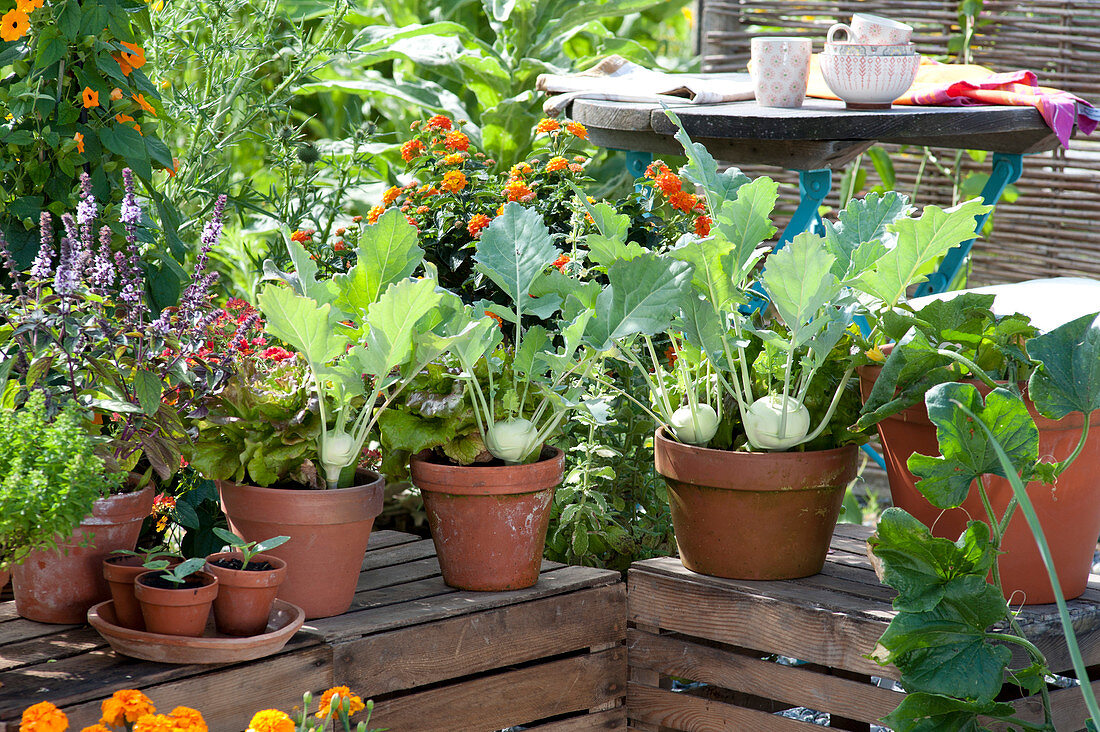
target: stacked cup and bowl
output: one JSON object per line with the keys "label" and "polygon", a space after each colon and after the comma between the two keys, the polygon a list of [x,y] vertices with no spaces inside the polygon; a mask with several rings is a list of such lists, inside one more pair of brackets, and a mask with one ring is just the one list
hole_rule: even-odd
{"label": "stacked cup and bowl", "polygon": [[[913,30],[911,26],[883,17],[860,13],[853,16],[851,25],[837,23],[830,28],[820,63],[822,75],[829,88],[852,109],[889,109],[893,101],[908,91],[916,76],[920,63],[920,56],[911,40]],[[847,41],[842,42],[834,39],[841,32],[846,33]]]}

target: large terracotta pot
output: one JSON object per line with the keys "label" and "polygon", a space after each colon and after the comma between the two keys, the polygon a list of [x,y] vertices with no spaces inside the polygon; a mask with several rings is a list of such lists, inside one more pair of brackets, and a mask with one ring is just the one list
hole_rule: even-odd
{"label": "large terracotta pot", "polygon": [[[118,550],[133,550],[138,540],[143,520],[152,510],[154,492],[151,485],[138,492],[111,496],[94,502],[91,514],[84,519],[65,543],[66,549],[32,552],[25,561],[13,568],[13,587],[18,615],[38,622],[70,624],[84,623],[89,607],[112,597],[101,569],[104,557]],[[87,546],[79,546],[87,539]]]}
{"label": "large terracotta pot", "polygon": [[266,552],[287,562],[287,575],[277,594],[279,598],[302,608],[308,620],[343,614],[351,605],[374,519],[382,511],[384,479],[371,471],[359,471],[360,485],[350,488],[326,490],[264,488],[217,481],[222,506],[231,530],[248,541],[262,541],[283,535],[291,537],[287,542]]}
{"label": "large terracotta pot", "polygon": [[[1059,576],[1063,598],[1071,599],[1085,592],[1100,528],[1100,432],[1100,413],[1092,414],[1089,440],[1073,465],[1059,477],[1056,485],[1028,482],[1028,494],[1037,512]],[[939,455],[938,440],[923,402],[878,423],[893,504],[903,509],[931,528],[935,536],[957,540],[971,518],[988,521],[978,491],[974,487],[961,507],[945,511],[930,504],[916,487],[917,479],[906,467],[910,454]],[[997,560],[1005,596],[1017,604],[1043,604],[1055,602],[1054,592],[1040,555],[1022,512],[1016,511],[1002,540],[1003,555]],[[1075,413],[1056,421],[1039,416],[1025,391],[1025,403],[1039,430],[1039,454],[1059,460],[1068,457],[1079,441],[1084,418]],[[994,511],[1001,516],[1013,494],[1008,480],[990,476],[984,482]],[[882,367],[860,368],[860,386],[865,400]],[[991,391],[985,384],[968,380],[984,395]]]}
{"label": "large terracotta pot", "polygon": [[203,634],[211,612],[211,606],[219,590],[217,578],[205,572],[197,572],[190,576],[198,580],[193,586],[157,587],[147,584],[150,579],[158,577],[162,571],[147,571],[135,579],[134,591],[141,608],[146,629],[150,633],[178,636],[197,637]]}
{"label": "large terracotta pot", "polygon": [[267,626],[279,586],[286,580],[286,561],[269,554],[255,554],[250,561],[250,565],[266,563],[272,568],[259,570],[233,569],[221,566],[218,562],[226,559],[242,561],[243,555],[239,552],[222,552],[207,556],[205,571],[219,579],[219,591],[213,605],[216,627],[219,633],[237,636],[250,636],[262,634]]}
{"label": "large terracotta pot", "polygon": [[433,462],[428,452],[413,456],[411,463],[412,483],[421,490],[444,581],[455,588],[482,591],[500,591],[520,589],[534,585],[538,581],[554,490],[564,475],[564,452],[555,448],[551,456],[531,464],[508,466],[457,466]]}
{"label": "large terracotta pot", "polygon": [[857,476],[858,448],[853,445],[824,451],[767,453],[718,450],[686,445],[667,438],[662,427],[655,435],[655,467],[665,479],[680,558],[686,568],[706,575],[738,579],[761,580],[791,579],[816,574],[823,566],[847,485]]}

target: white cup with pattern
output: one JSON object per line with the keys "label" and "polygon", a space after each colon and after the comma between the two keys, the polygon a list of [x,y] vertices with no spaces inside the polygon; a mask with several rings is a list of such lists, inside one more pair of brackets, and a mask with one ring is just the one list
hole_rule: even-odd
{"label": "white cup with pattern", "polygon": [[812,49],[812,41],[806,38],[786,37],[758,37],[751,40],[749,69],[753,81],[757,103],[764,107],[798,108],[802,106],[807,90]]}
{"label": "white cup with pattern", "polygon": [[859,44],[902,45],[910,43],[914,29],[906,24],[879,16],[862,13],[853,14],[851,26],[841,23],[834,24],[829,30],[827,38],[827,43],[834,43],[834,37],[836,33],[842,30],[846,32],[849,42]]}

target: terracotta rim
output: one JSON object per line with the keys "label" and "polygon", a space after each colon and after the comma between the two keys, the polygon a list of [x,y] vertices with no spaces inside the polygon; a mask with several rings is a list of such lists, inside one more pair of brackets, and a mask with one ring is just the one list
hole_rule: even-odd
{"label": "terracotta rim", "polygon": [[148,602],[151,594],[156,596],[155,604],[163,606],[189,606],[208,603],[217,595],[219,578],[202,570],[196,573],[204,583],[198,587],[187,588],[183,590],[152,587],[142,582],[143,577],[158,574],[163,570],[153,570],[137,576],[134,582],[135,595],[139,601]]}
{"label": "terracotta rim", "polygon": [[[229,481],[217,481],[223,509],[225,512],[226,500],[221,486],[229,486],[240,499],[233,501],[233,516],[242,520],[272,522],[289,526],[304,525],[310,526],[352,523],[372,519],[382,511],[385,478],[377,473],[363,470],[357,472],[357,477],[367,482],[346,488],[320,490],[269,488],[245,484],[236,484]],[[292,518],[280,514],[273,516],[269,509],[271,500],[288,493],[307,494],[324,494],[326,500],[315,506],[301,506]],[[363,494],[373,494],[366,501]]]}
{"label": "terracotta rim", "polygon": [[214,553],[207,556],[204,571],[212,575],[217,576],[221,587],[235,587],[258,588],[277,586],[285,579],[288,564],[282,559],[270,554],[255,554],[250,561],[265,561],[271,564],[272,568],[268,570],[239,570],[213,565],[215,561],[226,558],[242,559],[243,555],[236,551]]}
{"label": "terracotta rim", "polygon": [[565,453],[559,448],[551,448],[553,452],[551,456],[530,464],[497,466],[462,466],[434,463],[427,458],[431,454],[427,451],[412,456],[410,463],[413,484],[422,491],[455,495],[513,495],[534,493],[555,487],[563,480]]}

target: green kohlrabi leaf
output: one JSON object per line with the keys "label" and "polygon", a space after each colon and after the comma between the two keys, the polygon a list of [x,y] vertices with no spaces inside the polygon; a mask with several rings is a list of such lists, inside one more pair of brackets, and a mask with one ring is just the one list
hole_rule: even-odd
{"label": "green kohlrabi leaf", "polygon": [[841,284],[831,272],[835,257],[826,250],[823,238],[807,231],[796,236],[789,244],[771,255],[768,259],[762,280],[769,297],[791,333],[791,339],[796,347],[803,344],[812,332],[819,330],[820,322],[818,311],[828,302],[832,301],[840,292]]}
{"label": "green kohlrabi leaf", "polygon": [[615,262],[608,269],[609,285],[601,292],[596,302],[595,315],[588,324],[584,339],[592,346],[601,351],[611,348],[615,340],[637,334],[653,335],[664,330],[670,325],[690,287],[690,280],[693,268],[689,263],[661,257],[651,253],[631,260]]}
{"label": "green kohlrabi leaf", "polygon": [[718,212],[723,202],[734,198],[742,185],[749,183],[750,179],[735,168],[728,168],[722,173],[718,173],[718,164],[702,144],[692,142],[677,116],[672,110],[666,109],[666,114],[678,129],[675,137],[681,144],[688,159],[688,165],[683,169],[683,173],[688,180],[702,187],[711,212]]}
{"label": "green kohlrabi leaf", "polygon": [[732,271],[735,283],[740,283],[756,263],[760,254],[758,247],[777,231],[769,219],[778,198],[778,184],[770,178],[761,177],[739,187],[736,199],[723,201],[716,211],[711,236],[727,239],[733,254]]}
{"label": "green kohlrabi leaf", "polygon": [[414,337],[423,330],[420,323],[424,317],[434,311],[444,296],[437,290],[435,281],[430,279],[407,279],[390,285],[370,309],[367,322],[370,327],[361,364],[363,372],[378,377],[384,376],[394,369],[406,365],[413,353]]}
{"label": "green kohlrabi leaf", "polygon": [[1033,373],[1029,383],[1029,394],[1041,415],[1058,420],[1073,411],[1081,412],[1087,415],[1100,408],[1100,315],[1092,314],[1073,320],[1028,341],[1027,350],[1032,359],[1043,365]]}
{"label": "green kohlrabi leaf", "polygon": [[895,710],[881,720],[896,732],[987,732],[979,721],[978,716],[1012,717],[1017,712],[1012,705],[1001,702],[980,702],[958,699],[945,695],[922,693],[909,693]]}
{"label": "green kohlrabi leaf", "polygon": [[348,273],[337,275],[334,280],[338,293],[335,304],[343,311],[362,319],[388,286],[410,276],[423,259],[423,252],[418,245],[416,230],[397,209],[391,209],[382,214],[375,224],[363,228],[358,248],[356,265]]}
{"label": "green kohlrabi leaf", "polygon": [[550,234],[538,212],[513,202],[505,205],[503,212],[483,231],[474,256],[478,269],[496,283],[513,301],[520,316],[526,307],[533,281],[561,254],[553,245]]}
{"label": "green kohlrabi leaf", "polygon": [[680,331],[687,342],[704,352],[717,365],[725,367],[726,361],[722,339],[723,332],[720,317],[708,301],[692,294],[682,299],[680,316],[674,321],[674,327]]}
{"label": "green kohlrabi leaf", "polygon": [[703,239],[687,239],[684,243],[670,251],[670,256],[678,260],[694,265],[692,284],[705,298],[710,307],[717,312],[725,310],[744,302],[745,298],[741,294],[733,285],[734,255],[729,241],[721,237],[710,237]]}
{"label": "green kohlrabi leaf", "polygon": [[334,332],[335,321],[330,304],[319,305],[313,299],[297,294],[292,289],[269,283],[259,294],[258,303],[266,321],[265,330],[289,344],[302,355],[314,370],[344,353],[348,344],[347,338]]}
{"label": "green kohlrabi leaf", "polygon": [[[826,221],[826,243],[829,250],[836,258],[833,270],[835,276],[842,280],[859,275],[885,253],[886,247],[874,244],[888,237],[887,226],[903,216],[907,216],[911,209],[905,196],[892,191],[882,195],[872,192],[862,199],[852,198],[844,210],[838,212],[836,223]],[[888,240],[893,244],[893,235]]]}
{"label": "green kohlrabi leaf", "polygon": [[970,384],[953,382],[934,386],[926,396],[929,418],[937,426],[937,437],[942,457],[933,457],[916,454],[909,457],[908,466],[911,472],[920,477],[916,487],[935,506],[946,509],[961,505],[968,495],[971,483],[981,475],[1005,475],[992,444],[985,431],[978,428],[970,417],[957,408],[961,403],[991,429],[1019,472],[1028,476],[1038,458],[1038,430],[1021,398],[1002,388],[995,389],[987,395],[984,406],[978,389]]}

